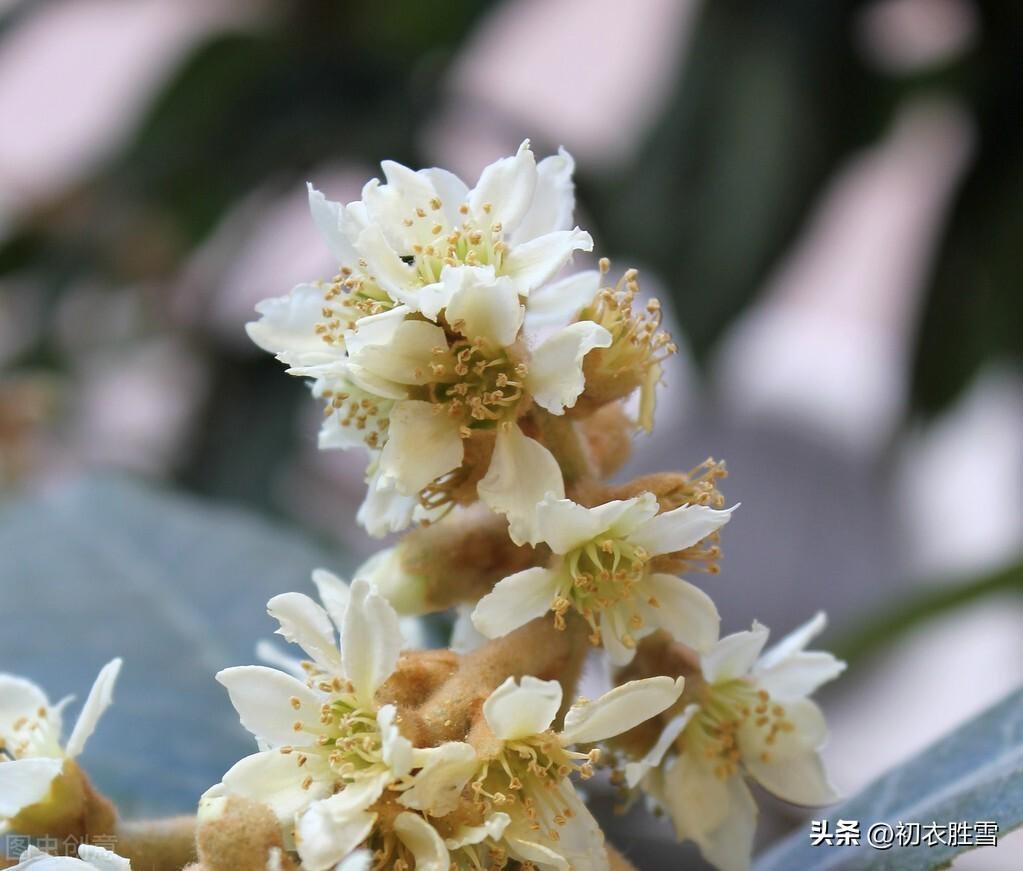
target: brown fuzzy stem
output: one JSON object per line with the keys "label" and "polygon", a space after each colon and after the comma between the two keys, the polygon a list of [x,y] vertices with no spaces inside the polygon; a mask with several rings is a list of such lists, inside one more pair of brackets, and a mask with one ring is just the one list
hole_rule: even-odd
{"label": "brown fuzzy stem", "polygon": [[133,871],[176,871],[196,860],[195,836],[196,822],[195,816],[182,816],[170,818],[153,820],[121,822],[113,833],[116,840],[111,849],[119,855],[131,860]]}
{"label": "brown fuzzy stem", "polygon": [[578,481],[592,479],[596,473],[586,439],[573,421],[564,416],[556,416],[537,409],[532,416],[539,431],[541,441],[551,452],[557,460],[562,472],[567,487]]}
{"label": "brown fuzzy stem", "polygon": [[418,708],[403,715],[403,733],[419,746],[434,746],[448,740],[464,740],[480,717],[482,705],[491,692],[510,676],[532,675],[541,679],[556,679],[562,683],[566,700],[572,696],[588,647],[585,623],[571,620],[565,630],[557,630],[549,616],[544,616],[460,658],[452,673]]}

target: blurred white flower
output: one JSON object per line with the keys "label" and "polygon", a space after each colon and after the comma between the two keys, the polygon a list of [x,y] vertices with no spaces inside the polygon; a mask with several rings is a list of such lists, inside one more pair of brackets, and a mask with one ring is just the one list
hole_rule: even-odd
{"label": "blurred white flower", "polygon": [[121,659],[114,659],[102,668],[93,685],[66,745],[61,744],[63,710],[74,698],[69,696],[52,706],[44,691],[32,682],[10,674],[0,674],[0,832],[22,811],[47,800],[55,780],[67,770],[66,765],[81,753],[103,714],[112,701],[112,692],[122,664]]}
{"label": "blurred white flower", "polygon": [[705,859],[723,871],[748,870],[758,807],[743,778],[746,774],[781,799],[800,805],[816,806],[831,803],[838,797],[825,772],[819,753],[828,735],[822,712],[806,696],[841,673],[846,665],[827,652],[806,650],[807,643],[825,627],[826,618],[821,612],[761,656],[769,630],[755,621],[751,630],[723,637],[702,659],[703,683],[690,682],[695,700],[667,724],[655,745],[642,760],[627,764],[625,772],[629,787],[641,784],[655,802],[668,811],[679,839],[691,839],[699,846]]}
{"label": "blurred white flower", "polygon": [[477,629],[489,638],[499,637],[552,610],[558,625],[564,627],[564,614],[574,609],[592,626],[594,643],[601,642],[616,665],[631,661],[637,641],[659,628],[698,650],[706,650],[718,639],[719,617],[714,604],[704,592],[676,576],[653,570],[650,561],[659,555],[678,552],[694,545],[726,524],[733,509],[719,510],[700,505],[687,505],[659,514],[656,497],[649,492],[637,497],[589,508],[550,494],[536,507],[536,525],[556,557],[550,568],[532,567],[502,579],[477,605],[472,618]]}
{"label": "blurred white flower", "polygon": [[550,730],[562,702],[562,687],[557,681],[544,681],[527,675],[519,682],[510,677],[490,695],[483,706],[484,719],[498,742],[472,786],[477,795],[501,808],[509,818],[500,835],[510,857],[543,869],[591,869],[595,871],[608,868],[603,834],[567,776],[575,769],[587,778],[600,751],[581,753],[568,749],[571,745],[597,742],[626,731],[666,710],[679,699],[684,681],[661,677],[628,682],[591,702],[581,701],[568,710],[561,733]]}
{"label": "blurred white flower", "polygon": [[14,871],[29,869],[33,871],[94,871],[131,871],[131,864],[128,860],[98,846],[83,844],[78,847],[79,858],[67,856],[53,856],[32,846],[21,855],[19,861],[14,867]]}

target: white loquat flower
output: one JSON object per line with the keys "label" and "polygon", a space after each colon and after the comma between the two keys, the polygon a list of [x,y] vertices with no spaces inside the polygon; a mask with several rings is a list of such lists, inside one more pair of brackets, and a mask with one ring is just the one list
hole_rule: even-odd
{"label": "white loquat flower", "polygon": [[625,767],[628,786],[642,785],[653,800],[668,811],[679,839],[693,839],[707,860],[723,871],[745,871],[749,866],[757,815],[756,803],[745,782],[747,775],[780,799],[799,805],[816,806],[835,802],[837,795],[826,774],[819,753],[828,735],[822,711],[806,696],[841,673],[846,665],[827,652],[805,650],[808,644],[826,625],[825,615],[820,613],[761,655],[769,634],[767,628],[755,622],[751,630],[725,636],[701,659],[703,683],[692,681],[694,701],[666,725],[657,742],[644,758]]}
{"label": "white loquat flower", "polygon": [[664,711],[678,700],[683,688],[683,680],[659,677],[625,683],[591,702],[581,701],[568,709],[561,732],[550,729],[562,704],[562,690],[558,681],[545,681],[527,676],[518,681],[510,677],[488,697],[483,707],[484,718],[496,742],[491,752],[480,752],[486,762],[470,786],[484,805],[500,809],[509,818],[501,833],[501,842],[510,857],[542,869],[591,869],[595,871],[608,868],[602,832],[574,788],[568,775],[577,770],[585,778],[590,776],[600,751],[579,752],[569,749],[573,744],[592,744],[626,731]]}
{"label": "white loquat flower", "polygon": [[594,643],[602,643],[615,665],[631,661],[638,640],[662,627],[675,638],[699,650],[707,650],[718,638],[719,616],[711,599],[696,587],[675,576],[654,570],[651,559],[692,547],[728,522],[732,510],[719,510],[700,505],[687,505],[659,514],[657,500],[650,492],[631,499],[614,501],[590,509],[550,493],[536,508],[536,524],[556,557],[549,567],[531,567],[502,579],[477,605],[472,618],[477,629],[489,638],[499,637],[552,610],[558,626],[563,628],[565,613],[574,609],[592,626]]}
{"label": "white loquat flower", "polygon": [[0,831],[17,824],[20,813],[29,812],[35,817],[49,817],[61,811],[56,805],[72,798],[61,794],[62,774],[74,780],[73,761],[82,751],[112,699],[113,689],[122,664],[121,659],[114,659],[100,670],[66,744],[61,744],[64,708],[74,699],[69,697],[52,706],[44,691],[32,682],[10,674],[0,674]]}

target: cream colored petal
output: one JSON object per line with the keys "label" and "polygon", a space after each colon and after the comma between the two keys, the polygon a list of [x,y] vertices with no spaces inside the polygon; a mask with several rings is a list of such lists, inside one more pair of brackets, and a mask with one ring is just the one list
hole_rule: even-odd
{"label": "cream colored petal", "polygon": [[768,732],[752,723],[746,722],[738,735],[745,768],[764,788],[788,802],[809,806],[825,805],[838,800],[839,795],[828,778],[818,751],[826,743],[827,727],[821,710],[811,701],[804,699],[786,704],[784,718],[795,728],[778,733],[769,745],[766,740]]}
{"label": "cream colored petal", "polygon": [[[303,682],[278,670],[260,666],[241,666],[224,669],[216,675],[217,681],[227,688],[231,701],[239,715],[242,725],[255,736],[273,746],[307,746],[316,742],[319,730],[320,709],[326,696],[310,688]],[[308,729],[297,731],[293,728],[298,721]]]}
{"label": "cream colored petal", "polygon": [[430,815],[440,817],[449,814],[458,807],[464,789],[470,779],[479,769],[480,762],[473,747],[465,742],[447,742],[437,747],[419,750],[416,755],[416,764],[422,768],[415,776],[412,788],[403,793],[399,800],[404,806],[426,812]]}
{"label": "cream colored petal", "polygon": [[370,225],[361,231],[355,244],[356,250],[366,262],[371,275],[385,292],[394,300],[407,303],[414,299],[414,289],[417,284],[417,276],[414,268],[402,261],[400,254],[392,247],[392,243],[386,238],[382,229],[376,225]]}
{"label": "cream colored petal", "polygon": [[583,364],[585,354],[596,348],[608,348],[612,342],[611,334],[603,327],[591,321],[581,321],[568,326],[546,339],[532,352],[526,383],[527,387],[537,404],[553,414],[562,415],[566,408],[572,408],[585,387]]}
{"label": "cream colored petal", "polygon": [[633,532],[629,538],[632,543],[643,548],[650,556],[678,551],[693,546],[726,524],[738,505],[726,510],[719,510],[700,505],[684,505],[676,509],[656,515]]}
{"label": "cream colored petal", "polygon": [[372,706],[374,693],[394,671],[400,654],[402,639],[398,615],[387,601],[373,591],[370,584],[363,579],[355,579],[350,588],[350,601],[345,616],[341,640],[342,657],[346,674],[361,702]]}
{"label": "cream colored petal", "polygon": [[350,854],[336,866],[335,871],[371,871],[373,864],[373,855],[371,851],[364,849],[359,849]]}
{"label": "cream colored petal", "polygon": [[479,270],[470,267],[444,267],[443,278],[454,285],[447,303],[446,315],[447,321],[470,340],[483,339],[488,349],[495,349],[510,346],[515,340],[521,326],[525,309],[520,303],[518,294],[511,280],[506,277],[493,278],[493,269]]}
{"label": "cream colored petal", "polygon": [[441,213],[444,217],[444,223],[449,227],[459,226],[462,222],[463,218],[459,211],[460,206],[467,203],[469,194],[469,189],[465,182],[455,174],[440,168],[430,168],[418,171],[429,180],[441,201]]}
{"label": "cream colored petal", "polygon": [[704,677],[710,684],[745,676],[750,672],[768,638],[769,632],[768,628],[754,620],[751,630],[734,633],[723,638],[707,653],[702,657],[701,662]]}
{"label": "cream colored petal", "polygon": [[524,435],[516,424],[498,431],[495,447],[487,473],[477,486],[478,495],[492,510],[506,515],[509,522],[509,535],[516,544],[530,543],[535,544],[544,537],[536,522],[536,507],[547,495],[553,493],[556,498],[564,498],[564,484],[560,468],[554,456],[538,442]]}
{"label": "cream colored petal", "polygon": [[668,631],[675,639],[701,652],[708,652],[719,639],[720,616],[711,598],[699,588],[675,576],[661,573],[652,573],[642,583],[643,596],[652,597],[657,603],[644,609],[644,613],[650,615],[656,625]]}
{"label": "cream colored petal", "polygon": [[408,850],[414,854],[416,871],[449,871],[451,862],[449,853],[442,839],[433,826],[417,814],[406,811],[396,817],[394,823],[394,831]]}
{"label": "cream colored petal", "polygon": [[683,712],[668,722],[662,730],[656,742],[642,759],[627,763],[625,767],[626,782],[629,788],[635,788],[649,771],[660,766],[665,756],[692,718],[700,709],[699,705],[692,704],[687,706]]}
{"label": "cream colored petal", "polygon": [[376,715],[382,738],[382,754],[384,761],[396,778],[404,777],[413,768],[413,747],[411,742],[402,735],[396,723],[397,711],[393,704],[382,706]]}
{"label": "cream colored petal", "polygon": [[78,849],[79,857],[97,871],[131,871],[130,861],[105,848],[87,844],[81,844]]}
{"label": "cream colored petal", "polygon": [[793,701],[810,695],[823,684],[836,678],[845,670],[846,664],[829,653],[822,651],[802,651],[793,654],[773,665],[762,667],[762,663],[758,663],[753,672],[758,684],[776,700],[782,702]]}
{"label": "cream colored petal", "polygon": [[260,316],[259,320],[246,324],[246,331],[255,344],[274,355],[288,366],[310,366],[321,365],[341,358],[344,352],[343,345],[325,343],[320,335],[315,332],[316,326],[323,320],[324,288],[314,285],[301,283],[284,296],[266,299],[258,303],[255,310]]}
{"label": "cream colored petal", "polygon": [[339,264],[353,267],[359,258],[348,235],[351,230],[358,230],[353,225],[350,214],[341,203],[329,200],[311,184],[307,183],[309,206],[314,223],[324,238],[330,250]]}
{"label": "cream colored petal", "polygon": [[566,714],[561,740],[565,744],[601,741],[627,731],[659,714],[675,703],[681,695],[684,685],[683,678],[673,679],[664,675],[645,679],[630,681],[619,686],[595,700],[572,706]]}
{"label": "cream colored petal", "polygon": [[487,227],[495,223],[501,224],[506,235],[512,234],[531,206],[537,181],[537,170],[534,156],[527,140],[520,147],[516,155],[500,159],[485,167],[476,186],[469,194],[468,201],[471,212],[480,226]]}
{"label": "cream colored petal", "polygon": [[378,467],[367,478],[367,494],[357,513],[357,520],[371,536],[380,538],[388,534],[406,529],[412,521],[418,505],[418,497],[404,495],[398,492],[392,480],[382,481]]}
{"label": "cream colored petal", "polygon": [[615,500],[590,508],[575,503],[568,499],[559,499],[550,494],[537,506],[537,524],[544,534],[544,539],[555,553],[563,555],[574,549],[601,538],[621,538],[638,523],[657,512],[656,498],[652,494],[646,493],[628,500]]}
{"label": "cream colored petal", "polygon": [[454,837],[446,839],[445,843],[449,850],[454,851],[463,847],[478,844],[488,839],[498,842],[511,821],[509,815],[502,812],[497,812],[487,817],[483,824],[478,826],[462,826],[455,833]]}
{"label": "cream colored petal", "polygon": [[483,706],[484,716],[494,735],[504,740],[513,740],[542,733],[549,729],[561,705],[562,691],[560,683],[554,680],[546,681],[528,675],[522,677],[519,684],[512,676],[490,694]]}
{"label": "cream colored petal", "polygon": [[332,674],[340,672],[341,660],[333,625],[325,609],[303,593],[288,592],[274,597],[267,603],[267,613],[281,624],[276,632],[291,643],[298,644],[321,669]]}
{"label": "cream colored petal", "polygon": [[635,655],[635,647],[626,645],[623,640],[628,634],[631,638],[631,632],[627,620],[623,615],[623,609],[619,607],[612,607],[601,612],[599,624],[602,645],[612,664],[621,667],[631,662]]}
{"label": "cream colored petal", "polygon": [[571,871],[569,863],[566,859],[549,847],[527,838],[508,835],[505,839],[512,851],[513,856],[522,861],[530,862],[542,869],[555,869],[555,871]]}
{"label": "cream colored petal", "polygon": [[575,251],[592,251],[593,241],[589,233],[576,228],[571,230],[553,232],[512,247],[506,256],[502,265],[502,272],[512,278],[519,294],[525,296],[551,279],[572,257]]}
{"label": "cream colored petal", "polygon": [[296,815],[314,802],[331,795],[333,788],[332,778],[314,778],[307,786],[303,786],[309,773],[306,767],[298,765],[298,752],[283,755],[279,750],[268,750],[245,757],[235,764],[222,778],[224,793],[254,800],[267,805],[282,823],[291,826]]}
{"label": "cream colored petal", "polygon": [[785,660],[794,654],[804,651],[810,642],[827,627],[827,617],[823,611],[819,611],[808,621],[785,636],[765,651],[758,662],[759,667],[768,668]]}
{"label": "cream colored petal", "polygon": [[300,818],[297,827],[297,845],[303,868],[307,871],[325,871],[338,863],[362,844],[370,836],[378,815],[364,811],[341,815],[333,813],[330,804],[336,796],[313,804]]}
{"label": "cream colored petal", "polygon": [[435,324],[420,320],[404,320],[396,328],[390,340],[385,344],[375,344],[351,350],[353,366],[350,370],[353,379],[358,383],[359,369],[364,369],[373,376],[401,385],[420,385],[430,383],[438,379],[431,367],[432,363],[443,363],[449,359],[447,340],[443,329]]}
{"label": "cream colored petal", "polygon": [[411,496],[417,494],[434,480],[460,467],[464,457],[464,445],[459,433],[459,420],[444,413],[431,403],[418,400],[406,400],[397,403],[391,411],[388,438],[380,457],[380,482],[386,484],[392,482],[399,493]]}
{"label": "cream colored petal", "polygon": [[312,571],[312,579],[324,608],[335,628],[340,631],[343,624],[344,616],[350,598],[348,585],[339,577],[326,569],[319,568]]}
{"label": "cream colored petal", "polygon": [[0,764],[0,820],[16,817],[21,810],[43,800],[49,794],[53,780],[62,772],[63,760],[52,758],[26,758],[7,761]]}
{"label": "cream colored petal", "polygon": [[101,717],[113,701],[113,692],[122,664],[121,658],[115,658],[103,667],[97,677],[83,706],[64,750],[69,757],[74,758],[82,752],[88,739],[93,733]]}
{"label": "cream colored petal", "polygon": [[557,594],[561,580],[558,573],[541,567],[533,567],[516,573],[501,580],[477,605],[472,614],[472,622],[478,631],[488,638],[500,637],[548,612]]}
{"label": "cream colored petal", "polygon": [[3,673],[0,677],[0,737],[10,740],[13,723],[25,717],[35,718],[39,709],[44,708],[49,709],[50,705],[47,695],[39,686],[28,680],[14,675]]}
{"label": "cream colored petal", "polygon": [[526,307],[525,322],[527,330],[534,331],[545,327],[562,326],[574,321],[580,311],[592,301],[600,287],[601,277],[597,270],[585,270],[536,288],[529,295]]}
{"label": "cream colored petal", "polygon": [[510,241],[518,243],[558,230],[568,229],[571,225],[575,206],[574,185],[572,178],[575,166],[574,161],[567,151],[561,147],[558,154],[542,159],[537,166],[537,180],[531,204],[526,214],[512,235]]}

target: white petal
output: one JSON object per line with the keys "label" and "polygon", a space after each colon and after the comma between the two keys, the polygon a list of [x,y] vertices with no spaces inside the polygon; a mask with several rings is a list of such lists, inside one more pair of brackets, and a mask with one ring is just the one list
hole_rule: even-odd
{"label": "white petal", "polygon": [[758,666],[765,668],[778,664],[792,655],[805,650],[809,643],[827,627],[827,617],[823,611],[819,611],[808,621],[785,636],[765,651],[760,659]]}
{"label": "white petal", "polygon": [[427,401],[406,400],[397,403],[391,413],[387,441],[380,458],[381,483],[393,482],[399,493],[414,495],[438,478],[461,466],[464,456],[464,445],[459,433],[459,421]]}
{"label": "white petal", "polygon": [[359,849],[350,854],[336,866],[335,871],[371,871],[373,863],[373,855],[369,850],[363,849]]}
{"label": "white petal", "polygon": [[350,588],[350,601],[345,616],[341,641],[342,657],[346,674],[362,704],[372,705],[374,693],[394,671],[399,657],[402,640],[398,615],[387,601],[373,591],[370,584],[363,579],[355,579]]}
{"label": "white petal", "polygon": [[[436,380],[430,366],[439,359],[434,349],[448,349],[446,336],[442,328],[434,324],[419,320],[403,320],[396,328],[389,342],[385,344],[374,344],[351,350],[352,360],[357,365],[350,370],[352,377],[358,384],[362,370],[377,378],[387,380],[399,385],[422,385]],[[354,336],[359,335],[360,330],[356,330]]]}
{"label": "white petal", "polygon": [[723,638],[700,660],[705,680],[711,684],[744,676],[749,673],[767,640],[769,633],[768,628],[755,620],[751,630],[734,633]]}
{"label": "white petal", "polygon": [[463,219],[458,207],[468,202],[469,188],[457,175],[440,168],[429,168],[418,171],[430,181],[442,203],[441,211],[445,218],[445,223],[450,227],[460,225]]}
{"label": "white petal", "polygon": [[553,232],[513,247],[505,257],[502,267],[502,273],[512,277],[519,295],[528,296],[531,291],[549,281],[571,258],[575,250],[592,251],[593,241],[589,233],[577,229]]}
{"label": "white petal", "polygon": [[394,830],[407,849],[413,853],[416,871],[449,871],[450,863],[450,855],[442,839],[435,829],[428,822],[418,815],[406,811],[398,815],[394,821]]}
{"label": "white petal", "polygon": [[[765,730],[756,728],[754,724],[747,724],[740,730],[739,741],[743,756],[743,763],[749,773],[770,792],[791,803],[810,806],[818,806],[834,802],[840,797],[828,778],[818,751],[826,741],[827,730],[823,715],[813,702],[804,699],[785,704],[785,719],[794,725],[794,731],[779,733],[771,745],[766,745]],[[769,761],[764,761],[765,752]]]}
{"label": "white petal", "polygon": [[519,302],[519,295],[511,280],[506,277],[493,278],[492,269],[489,276],[469,267],[455,267],[445,266],[441,277],[455,285],[447,303],[446,318],[451,325],[470,340],[481,338],[486,341],[491,349],[510,346],[515,340],[522,322],[525,309]]}
{"label": "white petal", "polygon": [[544,532],[545,540],[554,552],[563,555],[599,537],[624,537],[620,530],[631,530],[637,522],[641,522],[657,511],[656,497],[649,493],[626,500],[616,500],[591,508],[580,505],[568,499],[559,499],[550,494],[537,506],[537,524]]}
{"label": "white petal", "polygon": [[675,639],[701,652],[708,652],[719,639],[720,617],[715,605],[708,595],[694,585],[674,576],[661,573],[652,573],[645,579],[642,586],[644,595],[652,596],[658,603],[656,607],[650,606],[646,613],[651,615],[657,626],[667,630]]}
{"label": "white petal", "polygon": [[575,166],[572,157],[561,147],[558,154],[541,160],[537,166],[537,180],[532,202],[525,216],[510,238],[513,243],[519,243],[553,231],[569,229],[575,206],[574,186],[572,178]]}
{"label": "white petal", "polygon": [[278,359],[290,366],[309,366],[323,364],[341,357],[343,348],[325,343],[320,335],[315,332],[316,325],[323,321],[324,288],[309,284],[301,284],[284,296],[266,299],[257,304],[255,311],[262,316],[259,320],[246,324],[246,331],[253,342],[261,348],[276,355]]}
{"label": "white petal", "polygon": [[527,141],[523,142],[515,156],[503,158],[485,167],[476,186],[469,194],[469,206],[477,222],[484,227],[497,223],[502,224],[505,234],[511,234],[526,215],[532,202],[537,180],[537,171],[535,159]]}
{"label": "white petal", "polygon": [[346,348],[351,355],[357,356],[366,348],[379,345],[387,345],[393,343],[398,329],[405,321],[410,311],[407,306],[401,305],[380,313],[361,318],[353,329],[346,332],[345,337]]}
{"label": "white petal", "polygon": [[106,849],[93,845],[81,844],[78,851],[80,858],[90,864],[98,871],[131,871],[130,861]]}
{"label": "white petal", "polygon": [[624,610],[620,607],[612,607],[601,612],[599,624],[602,645],[612,664],[621,667],[631,662],[635,655],[635,646],[627,646],[622,639],[627,635],[634,638]]}
{"label": "white petal", "polygon": [[[291,675],[264,666],[241,666],[224,669],[216,675],[216,679],[227,688],[231,701],[239,715],[242,725],[255,736],[273,746],[293,745],[306,746],[315,743],[319,729],[320,709],[325,697]],[[311,728],[297,731],[293,728],[297,721]],[[294,707],[293,699],[298,699],[298,708]]]}
{"label": "white petal", "polygon": [[488,817],[481,826],[462,826],[455,833],[454,837],[446,839],[445,843],[449,850],[454,851],[463,847],[481,843],[489,838],[498,842],[511,821],[510,817],[502,812],[497,812]]}
{"label": "white petal", "polygon": [[665,755],[672,746],[693,717],[700,709],[699,705],[693,704],[687,706],[684,711],[666,724],[656,742],[642,759],[627,763],[625,767],[626,783],[631,788],[637,786],[647,772],[660,766]]}
{"label": "white petal", "polygon": [[528,330],[536,330],[549,326],[560,326],[572,322],[583,308],[592,301],[600,287],[601,275],[597,270],[586,270],[568,276],[555,282],[545,284],[533,290],[529,295],[526,308],[525,321]]}
{"label": "white petal", "polygon": [[364,811],[336,816],[331,811],[330,802],[344,793],[313,804],[300,818],[297,828],[297,844],[303,867],[309,871],[323,871],[334,866],[357,848],[371,834],[378,815]]}
{"label": "white petal", "polygon": [[312,580],[317,589],[319,597],[334,626],[340,631],[349,600],[349,587],[341,578],[327,570],[319,568],[312,571]]}
{"label": "white petal", "polygon": [[488,638],[500,637],[548,612],[557,594],[560,581],[559,573],[540,567],[535,567],[518,572],[503,579],[477,604],[471,618],[476,629]]}
{"label": "white petal", "polygon": [[768,692],[772,698],[780,702],[787,702],[805,697],[813,693],[821,685],[834,679],[845,670],[846,664],[829,653],[822,651],[796,652],[771,666],[763,667],[759,661],[753,672],[759,686]]}
{"label": "white petal", "polygon": [[103,667],[97,677],[83,706],[65,749],[68,756],[74,758],[82,752],[88,739],[93,733],[101,717],[112,702],[114,687],[122,665],[121,658],[115,658]]}
{"label": "white petal", "polygon": [[581,321],[568,326],[546,339],[532,354],[526,381],[529,390],[537,404],[553,414],[563,414],[566,407],[571,408],[585,388],[583,361],[586,354],[595,348],[608,348],[612,342],[611,334],[603,327],[591,321]]}
{"label": "white petal", "polygon": [[589,743],[603,740],[627,731],[664,711],[677,701],[683,691],[684,681],[681,677],[675,680],[664,675],[640,680],[630,681],[612,690],[594,701],[573,705],[566,714],[564,728],[561,735],[562,743]]}
{"label": "white petal", "polygon": [[267,607],[268,614],[280,623],[277,633],[291,643],[298,644],[321,669],[332,674],[340,671],[341,661],[333,625],[326,611],[309,597],[300,593],[291,592],[278,595],[269,600]]}
{"label": "white petal", "polygon": [[447,742],[437,747],[418,751],[416,760],[421,769],[415,776],[413,787],[402,794],[400,801],[404,806],[423,811],[433,816],[444,816],[458,808],[463,790],[471,777],[476,773],[479,767],[479,761],[473,746],[463,742]]}
{"label": "white petal", "polygon": [[492,510],[506,515],[509,522],[509,535],[516,544],[536,543],[543,538],[536,524],[536,506],[550,492],[558,498],[564,498],[564,484],[559,465],[553,455],[538,442],[524,435],[516,424],[498,431],[494,452],[487,473],[477,486],[478,495]]}
{"label": "white petal", "polygon": [[0,677],[0,736],[10,740],[12,724],[24,717],[35,718],[39,709],[44,708],[49,709],[50,705],[48,698],[43,690],[33,682],[14,675],[3,673]]}
{"label": "white petal", "polygon": [[382,757],[394,776],[398,778],[405,776],[413,768],[413,748],[411,742],[403,736],[395,722],[397,714],[396,708],[392,705],[384,705],[377,713],[377,721],[382,735]]}
{"label": "white petal", "polygon": [[350,219],[344,208],[340,203],[329,200],[311,184],[307,184],[310,210],[314,223],[323,236],[332,253],[339,264],[353,266],[357,260],[358,256],[346,232],[351,225]]}
{"label": "white petal", "polygon": [[3,762],[0,766],[0,820],[16,817],[21,810],[42,801],[49,794],[52,782],[62,772],[63,760],[54,758],[26,758]]}
{"label": "white petal", "polygon": [[567,860],[549,847],[536,842],[519,837],[507,836],[506,841],[511,849],[514,857],[526,862],[530,862],[542,869],[550,868],[559,871],[570,871],[570,866]]}
{"label": "white petal", "polygon": [[542,733],[549,729],[561,705],[563,692],[560,683],[554,680],[544,681],[528,675],[522,677],[519,685],[512,676],[507,678],[503,684],[491,693],[483,706],[484,716],[494,735],[504,740],[512,740]]}
{"label": "white petal", "polygon": [[651,556],[678,551],[694,545],[726,524],[738,505],[726,510],[719,510],[699,505],[684,505],[673,510],[658,514],[630,535],[630,542],[643,548]]}
{"label": "white petal", "polygon": [[333,788],[332,778],[314,778],[307,788],[302,786],[309,773],[307,768],[298,766],[298,753],[283,754],[278,750],[268,750],[243,758],[224,774],[222,782],[226,794],[247,798],[267,805],[283,824],[291,825],[296,814],[313,802],[331,795]]}
{"label": "white petal", "polygon": [[388,241],[380,227],[374,224],[361,231],[355,244],[356,250],[366,262],[372,276],[384,291],[394,299],[408,304],[414,300],[414,290],[417,281],[415,269],[404,262]]}
{"label": "white petal", "polygon": [[418,504],[418,497],[405,495],[398,492],[393,481],[381,482],[378,468],[367,479],[367,494],[357,513],[357,520],[371,536],[379,538],[393,532],[404,530],[411,523]]}

